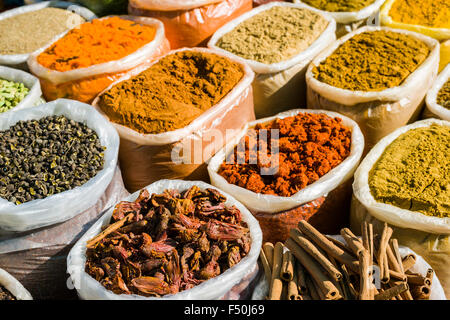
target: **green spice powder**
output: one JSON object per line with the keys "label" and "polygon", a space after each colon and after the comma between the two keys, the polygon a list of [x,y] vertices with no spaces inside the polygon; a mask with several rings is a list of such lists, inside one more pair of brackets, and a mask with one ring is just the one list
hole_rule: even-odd
{"label": "green spice powder", "polygon": [[26,96],[29,92],[29,89],[22,83],[16,82],[0,79],[0,113],[5,112],[17,106]]}
{"label": "green spice powder", "polygon": [[441,88],[438,93],[437,98],[437,104],[438,104],[448,109],[450,109],[450,78]]}
{"label": "green spice powder", "polygon": [[403,81],[425,61],[430,52],[429,46],[412,36],[400,33],[387,31],[370,31],[354,35],[342,44],[318,66],[314,67],[312,71],[315,78],[334,87],[356,91],[379,91],[401,85]]}
{"label": "green spice powder", "polygon": [[375,2],[375,0],[302,0],[302,2],[307,4],[318,9],[331,12],[351,12],[358,11],[366,7]]}
{"label": "green spice powder", "polygon": [[307,9],[282,6],[277,6],[264,11],[244,21],[231,31],[226,34],[217,42],[217,46],[221,48],[246,59],[252,60],[267,64],[276,63],[287,60],[307,49],[321,34],[327,27],[328,21],[320,15],[312,11]]}
{"label": "green spice powder", "polygon": [[389,204],[405,209],[422,213],[429,216],[444,217],[450,217],[450,127],[433,124],[429,127],[413,129],[401,135],[389,145],[369,173],[369,184],[372,195],[377,201]]}

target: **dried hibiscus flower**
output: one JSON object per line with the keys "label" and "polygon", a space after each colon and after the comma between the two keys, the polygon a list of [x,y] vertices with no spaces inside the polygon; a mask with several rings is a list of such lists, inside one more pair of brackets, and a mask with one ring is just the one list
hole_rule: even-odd
{"label": "dried hibiscus flower", "polygon": [[87,242],[87,260],[85,266],[86,272],[108,289],[117,294],[134,294],[159,297],[189,289],[207,280],[215,277],[237,264],[250,251],[251,239],[248,226],[241,218],[241,212],[234,206],[229,207],[225,206],[226,198],[215,189],[200,190],[196,185],[185,191],[166,190],[161,194],[149,194],[148,190],[143,190],[134,202],[124,201],[116,205],[109,225],[104,228],[102,232]]}

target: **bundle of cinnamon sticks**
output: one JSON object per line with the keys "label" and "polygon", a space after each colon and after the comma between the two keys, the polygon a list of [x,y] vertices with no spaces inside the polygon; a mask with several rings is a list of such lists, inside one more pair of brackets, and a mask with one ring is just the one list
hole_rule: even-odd
{"label": "bundle of cinnamon sticks", "polygon": [[301,221],[296,229],[291,229],[289,239],[283,243],[265,243],[260,254],[260,260],[270,287],[267,299],[272,300],[426,300],[430,298],[433,270],[429,269],[426,277],[410,271],[416,261],[416,257],[412,254],[406,256],[402,259],[399,252],[397,239],[392,238],[393,229],[385,224],[381,234],[374,234],[372,224],[365,222],[362,226],[362,237],[357,237],[347,228],[342,229],[340,233],[344,239],[344,243],[321,233],[305,221]]}

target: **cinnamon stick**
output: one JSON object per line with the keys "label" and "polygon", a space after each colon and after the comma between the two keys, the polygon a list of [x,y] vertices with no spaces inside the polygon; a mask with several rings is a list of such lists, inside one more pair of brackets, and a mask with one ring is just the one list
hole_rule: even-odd
{"label": "cinnamon stick", "polygon": [[104,230],[96,236],[87,242],[87,248],[91,248],[93,247],[100,241],[113,232],[119,229],[130,219],[135,215],[131,213],[126,216],[120,220],[110,225]]}
{"label": "cinnamon stick", "polygon": [[272,269],[273,267],[273,258],[274,246],[272,243],[268,242],[266,242],[263,246],[263,250],[267,259],[269,263],[270,268]]}
{"label": "cinnamon stick", "polygon": [[342,275],[340,271],[330,262],[326,256],[325,256],[317,249],[315,245],[308,240],[299,230],[295,229],[290,229],[290,237],[321,265],[330,276],[337,281],[342,280]]}
{"label": "cinnamon stick", "polygon": [[272,282],[269,293],[268,300],[281,300],[283,288],[283,283],[281,279],[277,278],[276,278],[272,280]]}
{"label": "cinnamon stick", "polygon": [[260,260],[264,270],[265,276],[265,278],[269,283],[270,284],[272,277],[272,272],[266,256],[263,250],[260,250]]}
{"label": "cinnamon stick", "polygon": [[370,300],[371,296],[370,292],[371,288],[369,277],[369,256],[368,251],[364,249],[364,250],[359,251],[358,256],[359,254],[360,276],[360,282],[359,299],[362,300]]}
{"label": "cinnamon stick", "polygon": [[286,250],[283,254],[281,269],[280,274],[280,278],[285,281],[290,281],[293,279],[294,273],[294,258],[291,252]]}
{"label": "cinnamon stick", "polygon": [[407,254],[402,260],[402,264],[404,271],[405,272],[412,268],[415,265],[416,261],[416,256],[413,254]]}
{"label": "cinnamon stick", "polygon": [[304,295],[308,293],[308,288],[306,284],[306,276],[305,271],[301,263],[297,263],[295,264],[296,270],[298,291],[300,295],[301,294]]}
{"label": "cinnamon stick", "polygon": [[338,261],[348,266],[348,268],[357,273],[359,272],[359,262],[353,257],[342,249],[337,246],[318,231],[308,223],[304,220],[299,222],[298,226],[301,232],[306,236],[314,243],[321,248],[328,254],[330,255]]}
{"label": "cinnamon stick", "polygon": [[288,283],[287,289],[288,293],[287,294],[288,300],[303,300],[301,296],[298,291],[298,288],[297,283],[298,283],[297,279],[297,275],[295,272],[292,279]]}
{"label": "cinnamon stick", "polygon": [[401,283],[384,291],[376,295],[375,296],[375,300],[390,300],[395,297],[400,295],[403,292],[407,290],[408,290],[408,285],[404,282]]}
{"label": "cinnamon stick", "polygon": [[325,275],[319,264],[305,251],[294,241],[290,238],[286,241],[286,245],[291,251],[297,259],[304,267],[309,273],[314,280],[315,280],[321,291],[327,299],[339,299],[340,297],[339,293],[337,289],[334,285]]}
{"label": "cinnamon stick", "polygon": [[321,300],[314,283],[313,282],[310,276],[307,276],[305,280],[306,282],[306,284],[312,300]]}

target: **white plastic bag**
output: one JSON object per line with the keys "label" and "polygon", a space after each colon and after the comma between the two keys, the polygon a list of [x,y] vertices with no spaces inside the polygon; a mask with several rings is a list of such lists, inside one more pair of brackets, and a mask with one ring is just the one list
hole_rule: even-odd
{"label": "white plastic bag", "polygon": [[[86,242],[102,231],[101,230],[102,226],[108,225],[114,209],[113,207],[103,215],[83,236],[74,246],[70,252],[67,261],[67,270],[76,289],[80,298],[88,300],[115,300],[119,299],[128,300],[155,300],[166,299],[189,300],[193,299],[200,300],[207,300],[218,299],[228,293],[232,288],[240,283],[249,273],[253,272],[256,266],[262,244],[262,233],[258,223],[247,209],[230,195],[219,190],[227,199],[225,205],[230,206],[234,205],[242,212],[242,220],[248,224],[252,241],[249,253],[236,265],[222,273],[222,274],[188,290],[182,291],[176,294],[166,295],[161,298],[146,297],[134,294],[128,295],[124,294],[118,295],[106,289],[97,281],[85,272],[86,252]],[[195,185],[202,189],[214,187],[206,183],[198,181],[161,180],[146,187],[150,194],[157,193],[161,193],[167,189],[186,190]],[[138,196],[140,192],[138,191],[123,201],[134,201]]]}
{"label": "white plastic bag", "polygon": [[[169,45],[165,36],[164,26],[159,20],[145,17],[123,16],[119,18],[135,21],[140,24],[152,26],[157,30],[153,40],[132,53],[120,59],[93,65],[85,68],[81,68],[63,72],[49,69],[38,63],[37,57],[58,40],[66,35],[70,30],[60,35],[51,43],[30,55],[28,59],[28,64],[30,71],[40,79],[43,92],[46,99],[51,101],[60,98],[69,98],[83,102],[90,103],[97,95],[109,85],[121,77],[130,72],[136,72],[141,71],[147,67],[152,61],[169,50]],[[107,17],[100,19],[107,19]]]}
{"label": "white plastic bag", "polygon": [[446,108],[442,106],[437,103],[437,97],[438,93],[442,87],[450,78],[450,63],[441,72],[436,79],[436,80],[426,96],[426,108],[424,111],[424,116],[429,117],[436,117],[445,120],[450,121],[450,109]]}
{"label": "white plastic bag", "polygon": [[42,102],[41,95],[42,94],[40,84],[38,79],[32,75],[24,71],[3,66],[0,66],[0,79],[22,83],[29,89],[29,93],[24,97],[18,105],[11,109],[7,111],[0,114],[5,114],[11,112],[16,111],[38,105]]}
{"label": "white plastic bag", "polygon": [[[296,4],[281,2],[273,2],[268,4],[259,6],[231,21],[215,32],[211,39],[208,43],[208,47],[248,64],[256,74],[253,85],[255,96],[255,112],[257,117],[269,116],[285,110],[288,106],[304,107],[306,89],[305,78],[306,68],[313,58],[334,41],[336,40],[335,32],[336,28],[336,23],[332,17],[324,12],[307,6],[303,4]],[[276,63],[267,64],[252,60],[243,58],[219,47],[216,44],[224,35],[230,32],[243,22],[260,13],[277,6],[281,7],[306,8],[321,15],[328,21],[328,25],[319,37],[305,50],[299,53],[290,59]],[[289,87],[276,97],[273,96],[293,79],[294,82]]]}
{"label": "white plastic bag", "polygon": [[[401,245],[399,248],[399,252],[402,258],[410,254],[414,254],[416,257],[416,262],[413,267],[409,268],[411,272],[420,274],[425,277],[428,269],[432,267],[419,255],[410,249]],[[269,292],[269,283],[262,273],[262,277],[256,286],[252,296],[252,300],[264,300],[267,296]],[[447,300],[444,291],[440,282],[435,273],[434,272],[432,282],[430,296],[429,300]],[[331,236],[334,238],[344,243],[343,237],[339,236]]]}
{"label": "white plastic bag", "polygon": [[0,115],[0,130],[5,130],[19,121],[25,121],[53,115],[63,115],[72,120],[84,123],[96,132],[102,145],[106,147],[104,154],[104,167],[98,174],[82,186],[41,199],[34,200],[18,205],[0,198],[0,229],[8,231],[25,231],[54,224],[68,220],[92,206],[104,192],[111,181],[116,168],[119,144],[119,137],[114,128],[99,114],[89,105],[66,99],[59,99],[52,102],[35,107]]}
{"label": "white plastic bag", "polygon": [[[0,13],[0,20],[12,17],[13,16],[33,11],[36,11],[44,8],[51,7],[66,9],[75,13],[79,15],[88,21],[97,17],[93,12],[86,8],[80,6],[73,3],[62,1],[45,1],[34,4],[23,6]],[[0,55],[0,65],[6,65],[17,68],[23,69],[27,69],[28,67],[26,63],[28,59],[31,52],[27,54],[4,55]]]}
{"label": "white plastic bag", "polygon": [[[184,128],[157,134],[143,134],[120,124],[112,123],[119,133],[121,140],[119,159],[123,176],[127,189],[133,192],[145,186],[162,178],[175,179],[185,179],[185,178],[202,180],[203,176],[207,177],[206,168],[203,168],[204,174],[197,170],[208,158],[204,151],[209,148],[217,150],[223,147],[224,143],[216,139],[203,138],[219,131],[225,138],[225,131],[232,129],[239,130],[249,121],[254,120],[253,99],[251,84],[254,78],[254,73],[247,65],[243,64],[243,76],[239,83],[218,103],[207,110]],[[189,146],[192,141],[202,141],[204,145],[202,150],[193,150],[193,153],[199,153],[201,157],[200,163],[173,163],[173,154],[176,146]],[[222,56],[224,54],[205,48],[194,48],[190,49],[181,49],[169,52],[167,55],[186,50],[199,52],[212,53]],[[92,104],[105,118],[109,120],[108,116],[102,111],[98,104],[102,91]],[[118,83],[129,79],[133,75],[127,75],[108,87],[105,92]],[[195,177],[189,175],[198,173]],[[153,63],[158,62],[163,56]],[[235,62],[239,62],[231,58]]]}
{"label": "white plastic bag", "polygon": [[[208,171],[212,184],[218,188],[232,195],[246,206],[251,212],[259,212],[276,213],[281,211],[288,210],[326,195],[342,183],[351,178],[358,164],[364,148],[364,138],[356,122],[340,114],[323,110],[316,110],[294,109],[271,117],[257,120],[250,123],[228,144],[211,158],[208,167]],[[257,193],[227,182],[226,179],[217,173],[221,165],[225,160],[227,155],[231,152],[248,130],[253,127],[258,123],[263,123],[296,115],[301,112],[319,114],[325,114],[331,117],[338,117],[346,127],[351,128],[352,134],[351,152],[348,157],[337,166],[319,179],[296,193],[290,197],[284,197]]]}
{"label": "white plastic bag", "polygon": [[0,268],[0,285],[7,289],[17,300],[33,300],[33,299],[30,293],[25,289],[21,283],[8,273],[4,270]]}
{"label": "white plastic bag", "polygon": [[[356,121],[364,134],[366,141],[366,152],[382,138],[396,129],[416,119],[420,113],[422,103],[427,91],[437,76],[439,61],[439,41],[426,36],[409,31],[382,27],[363,27],[342,37],[322,52],[311,62],[306,73],[307,93],[307,107],[314,109],[325,109],[341,113]],[[398,86],[379,91],[366,92],[348,90],[332,86],[319,80],[314,77],[312,70],[328,57],[343,43],[355,35],[365,32],[381,31],[379,30],[400,33],[412,36],[424,42],[430,49],[429,55],[421,65],[413,72]]]}
{"label": "white plastic bag", "polygon": [[400,244],[407,246],[422,256],[432,266],[440,280],[448,297],[450,297],[450,269],[448,268],[450,261],[450,218],[443,218],[428,216],[416,211],[411,211],[388,204],[376,201],[372,195],[368,182],[369,178],[369,172],[388,146],[400,135],[412,129],[431,126],[429,125],[436,124],[450,127],[450,122],[436,119],[429,119],[416,122],[410,125],[399,128],[378,142],[363,160],[355,173],[355,178],[353,186],[354,197],[350,217],[350,223],[353,230],[357,233],[363,220],[374,224],[374,230],[381,229],[385,221],[394,229],[393,237],[397,238]]}

